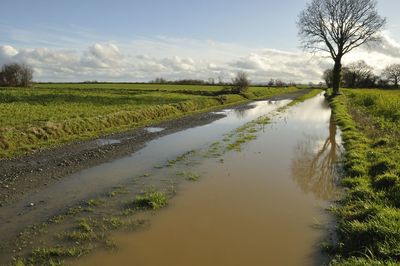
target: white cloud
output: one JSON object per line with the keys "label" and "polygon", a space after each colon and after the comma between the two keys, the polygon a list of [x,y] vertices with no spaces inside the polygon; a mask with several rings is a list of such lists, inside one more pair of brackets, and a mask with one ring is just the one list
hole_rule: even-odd
{"label": "white cloud", "polygon": [[11,59],[18,54],[18,52],[14,47],[7,45],[3,45],[5,46],[0,46],[0,63],[8,63],[13,60]]}
{"label": "white cloud", "polygon": [[306,53],[296,52],[298,53],[281,51],[273,49],[264,49],[259,51],[254,52],[231,63],[231,65],[239,70],[245,70],[252,74],[256,80],[265,80],[269,78],[282,79],[280,80],[299,82],[316,81],[320,81],[321,71],[331,66],[329,60],[319,57],[313,57]]}
{"label": "white cloud", "polygon": [[382,41],[379,43],[374,43],[355,50],[349,54],[344,58],[344,63],[347,64],[354,61],[363,60],[368,64],[373,67],[377,75],[381,74],[381,72],[387,65],[395,63],[400,64],[400,44],[394,40],[389,32],[386,31],[382,33]]}
{"label": "white cloud", "polygon": [[396,42],[389,32],[388,31],[384,31],[381,36],[382,42],[373,44],[368,47],[367,51],[370,51],[380,53],[387,56],[392,57],[400,58],[400,44]]}
{"label": "white cloud", "polygon": [[84,52],[84,53],[80,61],[81,65],[86,67],[93,68],[108,68],[117,67],[123,63],[123,56],[120,51],[116,44],[108,43],[104,44],[96,43],[88,48],[88,51]]}
{"label": "white cloud", "polygon": [[[300,51],[290,52],[272,49],[255,48],[207,40],[177,39],[162,37],[142,39],[127,42],[119,42],[95,43],[83,49],[75,47],[69,50],[54,48],[37,48],[33,49],[19,48],[8,45],[0,46],[0,65],[11,62],[20,62],[28,64],[34,68],[34,78],[39,81],[79,81],[96,79],[102,81],[148,81],[157,77],[163,77],[169,79],[183,79],[187,78],[204,79],[221,77],[226,80],[231,78],[237,70],[247,71],[254,82],[265,82],[272,78],[286,81],[303,82],[319,82],[323,71],[333,65],[331,59],[306,53]],[[381,46],[372,46],[367,49],[358,49],[344,58],[344,63],[363,59],[379,71],[388,64],[400,62],[400,45],[386,32]]]}

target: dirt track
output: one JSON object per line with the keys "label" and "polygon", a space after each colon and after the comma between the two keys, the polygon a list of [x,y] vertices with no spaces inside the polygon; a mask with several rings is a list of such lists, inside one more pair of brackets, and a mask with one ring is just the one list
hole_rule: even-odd
{"label": "dirt track", "polygon": [[[99,145],[97,140],[83,141],[65,145],[55,148],[44,150],[18,158],[4,160],[0,160],[0,207],[11,204],[19,199],[24,195],[34,191],[36,192],[68,175],[75,173],[81,170],[131,154],[139,150],[145,146],[147,142],[160,137],[189,128],[209,123],[222,117],[223,115],[212,112],[208,112],[188,116],[152,125],[154,127],[166,128],[159,132],[151,133],[143,128],[139,128],[122,133],[114,134],[102,137],[101,139],[116,140],[120,142],[109,145]],[[310,91],[306,89],[291,93],[270,98],[271,100],[294,99]],[[231,108],[241,109],[245,107],[245,105],[239,105]]]}

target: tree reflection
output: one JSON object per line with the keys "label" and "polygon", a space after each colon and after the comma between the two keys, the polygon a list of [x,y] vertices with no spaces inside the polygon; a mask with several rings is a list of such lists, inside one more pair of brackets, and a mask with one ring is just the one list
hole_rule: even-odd
{"label": "tree reflection", "polygon": [[238,108],[234,109],[234,112],[237,118],[243,118],[247,115],[246,114],[250,108],[248,107],[241,107],[243,108]]}
{"label": "tree reflection", "polygon": [[336,186],[339,178],[337,164],[337,159],[340,154],[340,144],[337,143],[336,138],[337,128],[332,116],[331,114],[329,129],[329,136],[325,141],[321,142],[311,136],[298,144],[294,156],[295,156],[292,162],[292,176],[304,192],[308,193],[311,192],[320,199],[327,200],[335,198],[338,191]]}

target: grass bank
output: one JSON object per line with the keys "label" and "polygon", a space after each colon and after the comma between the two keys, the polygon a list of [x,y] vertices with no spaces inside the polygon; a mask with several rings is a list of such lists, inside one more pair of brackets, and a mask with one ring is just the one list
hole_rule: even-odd
{"label": "grass bank", "polygon": [[399,265],[400,261],[400,145],[400,90],[343,90],[345,94],[329,99],[336,120],[342,131],[342,135],[346,152],[344,160],[345,175],[342,182],[346,192],[344,197],[333,210],[338,218],[338,243],[330,250],[336,255],[331,265]]}
{"label": "grass bank", "polygon": [[0,88],[0,158],[16,156],[39,149],[74,141],[95,138],[102,135],[131,129],[137,127],[148,125],[165,120],[176,118],[196,112],[212,110],[219,107],[242,103],[249,100],[264,98],[295,91],[295,87],[276,88],[256,87],[251,87],[246,94],[241,95],[214,93],[222,91],[222,87],[212,86],[137,84],[39,84],[32,88]]}

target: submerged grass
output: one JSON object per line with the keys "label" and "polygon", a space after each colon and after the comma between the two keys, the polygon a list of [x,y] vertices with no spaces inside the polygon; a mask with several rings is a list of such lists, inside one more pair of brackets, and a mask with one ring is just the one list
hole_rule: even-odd
{"label": "submerged grass", "polygon": [[[114,205],[105,206],[96,204],[92,207],[97,211],[89,214],[81,212],[75,213],[71,213],[67,212],[63,215],[59,215],[52,218],[47,222],[40,225],[28,229],[21,233],[17,240],[16,246],[18,257],[9,265],[65,265],[65,261],[73,258],[77,258],[84,255],[97,248],[115,249],[115,245],[108,238],[111,231],[116,230],[135,230],[145,225],[145,220],[132,219],[132,212],[127,216],[122,212],[108,212],[109,208]],[[153,210],[165,204],[164,193],[153,192],[146,195],[148,201],[146,206],[150,206]],[[137,200],[142,201],[142,207],[144,195],[141,199],[137,196]],[[109,198],[108,195],[104,195],[104,199]]]}
{"label": "submerged grass", "polygon": [[399,114],[400,102],[400,91],[372,90],[344,90],[344,94],[329,99],[337,122],[341,129],[346,151],[344,164],[345,172],[342,184],[347,189],[347,193],[338,206],[333,209],[338,218],[338,232],[339,242],[333,249],[335,256],[332,265],[400,265],[400,259],[400,145],[399,141],[400,131],[400,118]]}
{"label": "submerged grass", "polygon": [[165,207],[167,204],[167,198],[165,194],[166,193],[155,191],[151,192],[147,192],[143,195],[137,195],[135,199],[132,204],[134,209],[145,210],[149,209],[154,210],[156,210]]}
{"label": "submerged grass", "polygon": [[180,171],[182,172],[178,172],[177,175],[185,178],[186,180],[191,181],[197,181],[200,177],[200,175],[199,174],[187,171]]}

